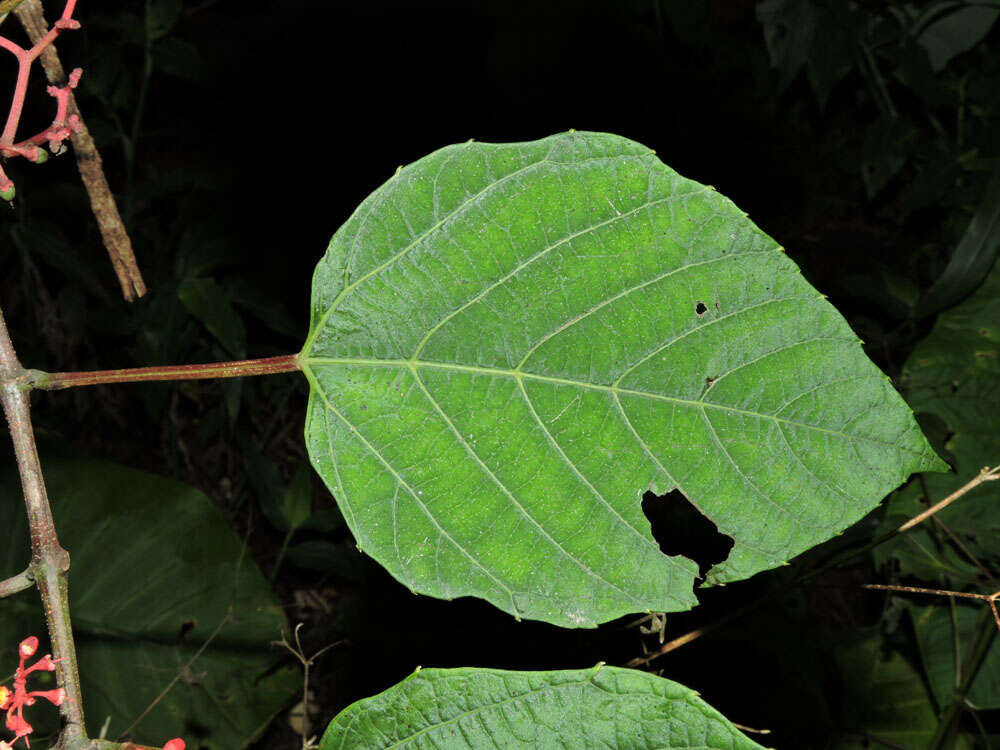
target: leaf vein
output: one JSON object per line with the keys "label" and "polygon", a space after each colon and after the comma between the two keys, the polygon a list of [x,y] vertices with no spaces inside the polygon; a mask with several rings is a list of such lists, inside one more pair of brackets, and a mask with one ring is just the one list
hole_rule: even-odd
{"label": "leaf vein", "polygon": [[410,368],[418,384],[431,405],[449,427],[465,451],[498,488],[503,492],[517,510],[530,524],[536,528],[541,538],[545,539],[563,555],[590,576],[618,592],[624,597],[642,606],[641,600],[634,595],[599,574],[563,547],[527,510],[516,497],[496,475],[469,444],[444,410],[428,389],[415,368]]}
{"label": "leaf vein", "polygon": [[330,403],[322,389],[316,388],[328,410],[334,414],[346,424],[366,449],[370,451],[386,468],[393,475],[400,486],[404,487],[424,514],[440,534],[444,536],[477,567],[481,570],[503,590],[509,595],[513,613],[518,611],[513,595],[513,590],[504,583],[485,567],[481,561],[473,555],[444,529],[422,501],[414,490],[387,460],[336,407]]}
{"label": "leaf vein", "polygon": [[528,266],[540,259],[553,250],[565,244],[616,222],[629,218],[634,214],[646,209],[653,205],[661,204],[692,195],[692,193],[685,193],[678,195],[672,195],[656,200],[651,203],[644,203],[625,213],[619,213],[612,217],[565,236],[557,241],[535,252],[510,271],[474,295],[464,303],[449,313],[429,329],[412,354],[410,359],[416,359],[424,347],[438,330],[442,328],[447,322],[483,298],[490,292],[508,281]]}
{"label": "leaf vein", "polygon": [[547,440],[556,451],[570,470],[591,492],[598,500],[604,506],[628,528],[638,536],[645,546],[654,546],[651,537],[643,534],[623,517],[604,497],[583,474],[575,464],[568,456],[542,420],[529,396],[522,380],[517,378],[519,389],[532,416],[543,432]]}

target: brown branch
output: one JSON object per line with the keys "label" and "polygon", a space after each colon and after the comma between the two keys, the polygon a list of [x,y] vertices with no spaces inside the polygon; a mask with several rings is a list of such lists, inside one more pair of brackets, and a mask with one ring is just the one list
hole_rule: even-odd
{"label": "brown branch", "polygon": [[996,603],[1000,596],[1000,590],[990,594],[982,594],[967,592],[894,585],[872,584],[866,584],[861,587],[872,590],[894,591],[892,592],[924,594],[949,597],[974,599],[987,602],[991,610],[998,631],[1000,631],[1000,614]]}
{"label": "brown branch", "polygon": [[898,534],[904,532],[917,525],[929,517],[934,515],[971,490],[983,483],[1000,479],[1000,465],[993,468],[984,467],[977,476],[951,494],[928,509],[904,523],[897,530]]}
{"label": "brown branch", "polygon": [[27,589],[35,585],[34,575],[30,567],[14,576],[8,578],[0,582],[0,598],[6,597]]}
{"label": "brown branch", "polygon": [[65,722],[60,746],[79,745],[86,739],[82,701],[76,655],[69,611],[67,574],[70,563],[69,554],[61,547],[56,532],[35,443],[30,416],[28,393],[22,382],[24,371],[18,360],[7,330],[3,315],[0,310],[0,397],[13,441],[27,511],[32,553],[29,569],[41,596],[53,654],[57,661],[57,682],[66,692],[67,698],[59,708]]}
{"label": "brown branch", "polygon": [[24,0],[0,0],[0,15],[8,13],[17,7]]}
{"label": "brown branch", "polygon": [[[130,240],[103,171],[100,154],[82,118],[74,96],[70,93],[68,101],[68,112],[79,117],[80,130],[71,136],[81,177],[87,190],[94,214],[125,299],[130,301],[145,294],[146,288],[136,261]],[[12,10],[25,29],[33,44],[46,35],[48,29],[39,0],[24,0]],[[40,54],[40,61],[50,83],[60,86],[66,82],[67,77],[54,46],[50,45]]]}

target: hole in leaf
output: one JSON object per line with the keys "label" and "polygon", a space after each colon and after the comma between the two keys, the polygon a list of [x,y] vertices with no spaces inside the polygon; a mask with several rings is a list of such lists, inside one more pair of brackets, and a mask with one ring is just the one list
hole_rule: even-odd
{"label": "hole in leaf", "polygon": [[703,302],[699,301],[696,305],[695,310],[696,313],[699,317],[704,315],[707,311],[707,306]]}
{"label": "hole in leaf", "polygon": [[690,502],[681,492],[675,490],[665,495],[657,495],[649,491],[644,494],[642,500],[642,510],[651,524],[652,533],[662,552],[668,555],[681,555],[697,562],[700,577],[704,578],[710,569],[727,558],[734,544],[732,538],[718,531],[717,526]]}

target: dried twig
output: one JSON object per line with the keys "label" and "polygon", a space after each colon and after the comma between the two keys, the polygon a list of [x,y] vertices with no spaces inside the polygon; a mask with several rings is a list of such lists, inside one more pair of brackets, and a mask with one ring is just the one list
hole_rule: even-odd
{"label": "dried twig", "polygon": [[[80,174],[89,195],[93,212],[125,298],[130,301],[145,294],[146,288],[136,261],[130,240],[103,171],[101,157],[80,113],[74,97],[70,91],[68,98],[68,111],[70,116],[78,119],[79,129],[71,135]],[[37,44],[48,32],[48,25],[44,18],[40,0],[24,0],[12,10],[24,27],[33,44]],[[57,85],[68,80],[54,47],[50,43],[40,52],[40,61],[50,83]]]}
{"label": "dried twig", "polygon": [[346,639],[329,644],[316,652],[310,657],[306,657],[300,641],[299,633],[303,625],[300,621],[296,626],[293,633],[295,642],[294,647],[283,633],[282,640],[272,642],[272,645],[280,645],[290,652],[301,664],[303,668],[303,700],[302,704],[303,720],[301,736],[302,740],[302,750],[311,750],[316,747],[314,738],[309,737],[309,687],[310,669],[316,659],[329,650],[339,645],[347,643]]}
{"label": "dried twig", "polygon": [[917,525],[928,518],[934,515],[971,490],[983,483],[1000,479],[1000,465],[991,468],[985,466],[977,476],[936,504],[904,523],[897,530],[898,534],[904,532]]}
{"label": "dried twig", "polygon": [[896,585],[872,584],[864,584],[863,588],[873,590],[894,591],[892,592],[923,594],[960,598],[974,599],[987,602],[992,612],[998,630],[1000,630],[1000,613],[995,602],[1000,598],[1000,590],[990,594],[984,594],[937,589]]}

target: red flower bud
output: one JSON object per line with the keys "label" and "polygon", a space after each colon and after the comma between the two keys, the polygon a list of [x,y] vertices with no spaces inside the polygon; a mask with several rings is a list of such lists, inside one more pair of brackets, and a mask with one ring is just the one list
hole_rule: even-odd
{"label": "red flower bud", "polygon": [[31,636],[21,641],[19,648],[19,652],[22,658],[28,658],[34,655],[37,650],[39,641],[37,637]]}
{"label": "red flower bud", "polygon": [[185,750],[186,746],[185,742],[181,738],[176,738],[170,740],[164,745],[163,750]]}

